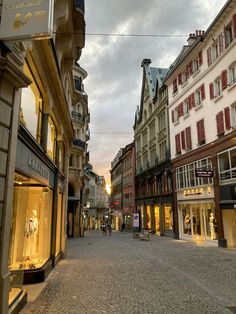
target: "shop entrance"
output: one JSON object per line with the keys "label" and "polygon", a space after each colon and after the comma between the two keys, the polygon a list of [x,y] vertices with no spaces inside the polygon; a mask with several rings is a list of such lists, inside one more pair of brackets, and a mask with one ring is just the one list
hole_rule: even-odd
{"label": "shop entrance", "polygon": [[198,242],[198,241],[213,240],[217,240],[217,223],[215,217],[215,208],[214,203],[192,203],[190,204],[181,204],[179,207],[179,213],[180,235],[183,237],[188,237]]}

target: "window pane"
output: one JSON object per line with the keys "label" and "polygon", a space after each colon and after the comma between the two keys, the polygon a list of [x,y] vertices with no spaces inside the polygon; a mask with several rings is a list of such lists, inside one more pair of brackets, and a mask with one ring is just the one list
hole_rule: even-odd
{"label": "window pane", "polygon": [[229,160],[228,152],[226,152],[219,155],[219,161],[220,171],[228,170],[230,169]]}
{"label": "window pane", "polygon": [[236,168],[236,149],[234,149],[230,151],[231,166],[231,168]]}

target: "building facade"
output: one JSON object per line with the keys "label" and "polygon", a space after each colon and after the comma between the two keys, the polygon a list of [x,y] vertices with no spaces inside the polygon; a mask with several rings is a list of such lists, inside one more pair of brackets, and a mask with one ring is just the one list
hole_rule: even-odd
{"label": "building facade", "polygon": [[[0,165],[0,296],[0,313],[18,312],[26,301],[27,294],[22,287],[22,283],[30,283],[43,281],[53,267],[65,255],[66,239],[66,221],[68,170],[70,146],[74,137],[70,113],[73,85],[73,67],[74,61],[79,59],[85,38],[84,8],[83,1],[77,2],[60,0],[55,3],[53,24],[54,32],[53,38],[37,41],[33,40],[2,43],[0,49],[0,65],[1,69],[0,84]],[[64,32],[80,32],[76,36],[64,38]]]}
{"label": "building facade", "polygon": [[88,181],[89,179],[86,173],[87,165],[89,161],[89,153],[87,150],[87,143],[90,138],[89,126],[90,116],[88,106],[88,97],[84,89],[84,80],[87,76],[87,72],[76,63],[73,70],[74,88],[71,110],[71,116],[75,138],[71,148],[69,164],[69,179],[68,202],[67,225],[67,233],[69,237],[74,237],[83,236],[84,234],[83,228],[84,224],[83,220],[84,216],[84,211],[86,208],[88,193]]}
{"label": "building facade", "polygon": [[141,218],[141,228],[149,231],[158,235],[168,235],[173,236],[174,218],[174,213],[172,203],[172,188],[171,169],[169,143],[168,114],[168,104],[167,89],[163,82],[168,69],[150,67],[151,60],[145,58],[142,63],[143,71],[142,85],[140,107],[137,108],[134,127],[134,135],[136,154],[136,205]]}
{"label": "building facade", "polygon": [[206,241],[213,244],[225,247],[236,247],[236,209],[235,171],[236,167],[235,160],[236,153],[235,138],[236,134],[235,127],[235,112],[236,60],[235,56],[236,40],[236,1],[232,0],[227,2],[206,31],[197,31],[189,36],[188,42],[170,68],[165,81],[168,87],[169,101],[169,118],[171,142],[171,150],[174,184],[174,203],[178,219],[176,227],[179,231],[180,238],[201,242]]}
{"label": "building facade", "polygon": [[125,228],[128,232],[132,230],[132,219],[133,215],[136,211],[135,200],[135,145],[133,141],[132,143],[128,144],[123,150],[122,156],[120,157],[122,165],[122,207],[121,209],[123,217],[123,220],[125,224]]}

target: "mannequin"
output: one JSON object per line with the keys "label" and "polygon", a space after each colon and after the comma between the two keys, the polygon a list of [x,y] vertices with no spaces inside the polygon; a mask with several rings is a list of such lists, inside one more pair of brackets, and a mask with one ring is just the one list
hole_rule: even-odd
{"label": "mannequin", "polygon": [[190,217],[188,214],[187,214],[185,217],[184,221],[185,229],[187,229],[187,234],[190,235],[191,233]]}
{"label": "mannequin", "polygon": [[25,240],[24,255],[28,260],[31,257],[35,256],[37,252],[37,244],[38,228],[38,224],[37,211],[35,210],[32,211],[32,215],[31,217],[26,219],[25,226]]}
{"label": "mannequin", "polygon": [[213,213],[210,213],[209,226],[210,232],[210,236],[212,240],[215,240],[216,239],[215,226],[216,224],[215,219]]}

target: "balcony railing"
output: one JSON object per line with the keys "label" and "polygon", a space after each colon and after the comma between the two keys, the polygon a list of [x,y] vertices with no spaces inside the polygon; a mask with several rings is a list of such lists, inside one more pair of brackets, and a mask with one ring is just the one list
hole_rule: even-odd
{"label": "balcony railing", "polygon": [[86,145],[87,144],[83,141],[79,139],[77,139],[73,141],[73,143],[74,145],[79,147],[83,149],[85,149]]}

